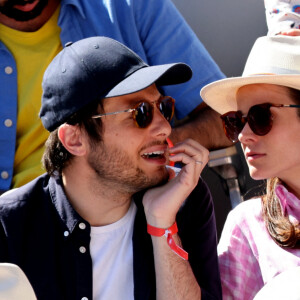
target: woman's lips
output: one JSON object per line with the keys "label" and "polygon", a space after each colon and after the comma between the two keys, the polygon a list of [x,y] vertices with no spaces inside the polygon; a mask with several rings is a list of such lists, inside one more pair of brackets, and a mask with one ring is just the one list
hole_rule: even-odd
{"label": "woman's lips", "polygon": [[250,153],[246,153],[246,157],[248,161],[252,161],[260,158],[265,156],[265,154],[252,152],[248,152]]}

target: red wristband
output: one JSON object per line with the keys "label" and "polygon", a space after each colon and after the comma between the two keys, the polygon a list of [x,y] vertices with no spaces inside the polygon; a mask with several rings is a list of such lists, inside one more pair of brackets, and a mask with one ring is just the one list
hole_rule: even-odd
{"label": "red wristband", "polygon": [[147,224],[147,232],[151,235],[155,236],[160,237],[164,235],[166,236],[168,245],[169,245],[172,250],[173,251],[178,255],[185,260],[188,260],[188,253],[176,244],[172,236],[178,232],[178,228],[176,222],[172,225],[172,226],[166,229],[154,227],[154,226]]}

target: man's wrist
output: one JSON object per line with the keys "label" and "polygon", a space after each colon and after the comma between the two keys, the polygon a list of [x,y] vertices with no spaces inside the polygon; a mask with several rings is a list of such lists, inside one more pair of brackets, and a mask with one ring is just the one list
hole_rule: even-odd
{"label": "man's wrist", "polygon": [[150,226],[167,229],[168,228],[172,226],[175,222],[175,218],[168,219],[164,218],[160,218],[152,216],[153,215],[148,214],[148,216],[146,215],[147,224],[151,225]]}
{"label": "man's wrist", "polygon": [[178,230],[177,223],[175,222],[174,221],[173,225],[167,228],[160,228],[147,224],[147,231],[151,236],[160,237],[165,236],[167,239],[167,243],[172,251],[185,260],[188,260],[188,253],[176,243],[173,237],[173,235],[177,234]]}

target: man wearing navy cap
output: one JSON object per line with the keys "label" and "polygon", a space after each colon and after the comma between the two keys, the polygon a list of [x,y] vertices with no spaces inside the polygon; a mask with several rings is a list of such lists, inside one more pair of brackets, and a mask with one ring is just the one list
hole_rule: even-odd
{"label": "man wearing navy cap", "polygon": [[174,143],[189,138],[195,139],[209,149],[221,148],[232,143],[224,136],[220,117],[200,99],[199,90],[208,83],[223,78],[223,74],[199,40],[180,14],[171,0],[56,0],[0,0],[0,107],[0,194],[12,188],[21,186],[43,173],[41,159],[48,134],[38,117],[42,92],[41,86],[43,73],[56,54],[70,41],[74,41],[93,36],[106,36],[118,40],[133,50],[148,64],[155,65],[176,62],[184,62],[191,66],[194,72],[193,78],[186,84],[165,87],[165,93],[174,95],[177,100],[175,110],[176,119],[182,121],[172,132],[171,138]]}
{"label": "man wearing navy cap", "polygon": [[[187,140],[169,149],[167,139],[171,132],[170,122],[173,116],[175,99],[160,92],[158,87],[186,82],[192,77],[191,69],[183,63],[150,66],[123,44],[106,37],[92,37],[66,46],[53,60],[44,74],[42,104],[40,115],[43,125],[50,133],[43,159],[47,173],[27,184],[0,197],[0,261],[10,262],[20,266],[28,278],[39,300],[48,299],[112,299],[116,300],[145,299],[222,299],[216,249],[216,232],[212,200],[206,185],[199,177],[208,159],[208,151],[194,140]],[[176,174],[177,170],[168,166],[169,162],[183,163],[183,168]]]}

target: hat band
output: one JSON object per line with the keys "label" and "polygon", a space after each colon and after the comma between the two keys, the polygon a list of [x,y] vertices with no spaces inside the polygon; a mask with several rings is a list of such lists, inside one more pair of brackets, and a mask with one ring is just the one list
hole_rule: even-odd
{"label": "hat band", "polygon": [[254,74],[257,73],[257,70],[253,71],[251,71],[251,68],[246,68],[248,69],[244,71],[242,76],[258,75],[279,75],[279,74],[281,75],[286,74],[284,75],[293,74],[300,74],[300,72],[299,70],[295,70],[284,68],[277,67],[271,66],[265,66],[260,69],[260,74]]}

